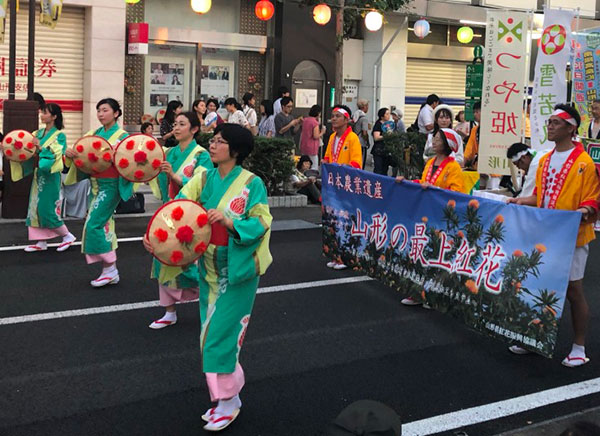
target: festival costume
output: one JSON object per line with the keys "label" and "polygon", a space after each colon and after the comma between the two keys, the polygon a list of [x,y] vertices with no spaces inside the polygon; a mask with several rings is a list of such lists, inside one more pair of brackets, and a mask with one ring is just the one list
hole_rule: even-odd
{"label": "festival costume", "polygon": [[419,183],[427,183],[440,188],[458,192],[464,192],[464,180],[461,167],[453,158],[449,156],[438,167],[434,172],[434,163],[436,159],[435,157],[428,161],[425,167]]}
{"label": "festival costume", "polygon": [[359,138],[353,131],[351,127],[348,127],[336,145],[336,133],[331,134],[328,142],[328,146],[323,161],[326,163],[336,163],[342,165],[349,165],[358,169],[362,169],[362,150]]}
{"label": "festival costume", "polygon": [[239,355],[252,310],[260,276],[264,273],[273,260],[269,251],[270,230],[272,219],[268,205],[266,189],[260,178],[237,165],[222,179],[217,168],[197,175],[182,188],[179,197],[199,201],[207,210],[217,209],[233,221],[233,232],[219,224],[213,224],[211,240],[207,250],[199,261],[200,313],[202,322],[201,339],[202,360],[212,401],[229,399],[238,394],[244,385],[244,374],[239,362]]}
{"label": "festival costume", "polygon": [[[165,266],[155,258],[153,258],[151,278],[156,278],[159,283],[159,298],[161,306],[168,307],[179,301],[190,301],[198,298],[198,269],[195,262],[183,268]],[[177,146],[165,149],[165,160],[171,164],[173,172],[181,177],[184,186],[194,175],[215,168],[207,150],[197,144],[193,139],[183,151]],[[149,183],[153,192],[164,204],[175,198],[181,188],[169,178],[166,173],[161,172],[158,176]]]}
{"label": "festival costume", "polygon": [[[477,157],[478,153],[478,138],[477,140],[479,125],[474,125],[469,136],[464,152],[464,162],[473,162],[476,157]],[[477,166],[476,163],[473,165],[476,170]]]}
{"label": "festival costume", "polygon": [[[86,260],[88,264],[102,261],[108,264],[116,262],[117,237],[115,231],[114,212],[121,199],[126,202],[133,194],[133,183],[121,178],[113,165],[101,173],[94,176],[90,176],[80,171],[67,158],[67,162],[70,166],[65,182],[68,186],[89,177],[91,183],[90,204],[82,235],[82,251],[86,256]],[[85,136],[93,135],[102,137],[114,146],[129,134],[115,123],[108,131],[103,127],[87,132]]]}
{"label": "festival costume", "polygon": [[11,172],[14,182],[33,173],[34,175],[31,187],[26,223],[30,240],[41,241],[58,237],[63,237],[70,234],[61,217],[61,201],[60,197],[61,183],[61,172],[63,168],[63,156],[67,144],[65,134],[53,126],[48,132],[43,129],[37,130],[33,134],[39,141],[41,148],[37,168],[34,158],[21,163],[11,161]]}

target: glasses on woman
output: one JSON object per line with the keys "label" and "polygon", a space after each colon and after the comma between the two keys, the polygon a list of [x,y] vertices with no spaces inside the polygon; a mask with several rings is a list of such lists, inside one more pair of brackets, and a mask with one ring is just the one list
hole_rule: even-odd
{"label": "glasses on woman", "polygon": [[229,143],[221,138],[213,138],[209,140],[209,144],[229,144]]}

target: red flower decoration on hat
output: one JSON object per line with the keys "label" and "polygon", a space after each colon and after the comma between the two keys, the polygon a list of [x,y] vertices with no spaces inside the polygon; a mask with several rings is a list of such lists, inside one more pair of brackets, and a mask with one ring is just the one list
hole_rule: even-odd
{"label": "red flower decoration on hat", "polygon": [[97,157],[95,153],[88,153],[87,158],[92,162],[97,162],[98,160],[98,155]]}
{"label": "red flower decoration on hat", "polygon": [[208,222],[208,218],[207,214],[202,214],[197,216],[197,225],[201,228],[205,226]]}
{"label": "red flower decoration on hat", "polygon": [[80,144],[76,146],[76,150],[78,153],[82,153],[84,150],[84,146]]}
{"label": "red flower decoration on hat", "polygon": [[172,263],[176,264],[180,262],[183,258],[183,254],[182,252],[178,250],[174,250],[171,255],[170,259]]}
{"label": "red flower decoration on hat", "polygon": [[207,248],[207,246],[205,242],[201,242],[197,244],[194,249],[194,252],[198,254],[201,254],[205,252]]}
{"label": "red flower decoration on hat", "polygon": [[129,140],[126,144],[126,149],[129,150],[133,150],[133,149],[135,145],[135,141],[133,140]]}
{"label": "red flower decoration on hat", "polygon": [[26,147],[31,150],[32,149],[34,148],[34,144],[30,142],[26,144]]}
{"label": "red flower decoration on hat", "polygon": [[146,152],[142,151],[137,151],[134,155],[134,159],[136,163],[143,163],[147,161],[147,156]]}
{"label": "red flower decoration on hat", "polygon": [[84,163],[81,159],[76,159],[74,162],[75,166],[77,167],[81,167],[85,164]]}
{"label": "red flower decoration on hat", "polygon": [[145,173],[141,170],[138,170],[134,172],[134,177],[137,179],[142,179],[144,177]]}
{"label": "red flower decoration on hat", "polygon": [[184,225],[184,226],[178,228],[176,234],[176,238],[182,243],[191,243],[193,240],[194,233],[193,229],[189,226],[188,225]]}
{"label": "red flower decoration on hat", "polygon": [[153,151],[155,149],[156,145],[155,141],[148,141],[146,144],[146,148],[147,146],[148,150]]}
{"label": "red flower decoration on hat", "polygon": [[21,139],[24,138],[25,135],[24,132],[19,132],[17,136]]}
{"label": "red flower decoration on hat", "polygon": [[168,238],[168,232],[163,229],[159,228],[154,231],[154,235],[158,240],[158,241],[162,243],[166,241]]}
{"label": "red flower decoration on hat", "polygon": [[154,169],[158,169],[160,166],[162,162],[158,159],[154,159],[152,163],[153,170]]}
{"label": "red flower decoration on hat", "polygon": [[110,153],[106,152],[107,153],[104,153],[102,157],[104,161],[109,162],[111,161],[112,157]]}
{"label": "red flower decoration on hat", "polygon": [[14,155],[13,154],[12,150],[7,150],[6,149],[5,154],[10,157],[10,156]]}
{"label": "red flower decoration on hat", "polygon": [[20,153],[22,154],[18,154],[20,155],[18,156],[20,160],[26,160],[27,156],[23,153]]}
{"label": "red flower decoration on hat", "polygon": [[12,136],[11,138],[10,136],[6,138],[5,141],[8,144],[12,143],[12,139],[13,141]]}
{"label": "red flower decoration on hat", "polygon": [[92,144],[93,148],[97,150],[100,150],[102,146],[102,142],[100,141],[94,141]]}
{"label": "red flower decoration on hat", "polygon": [[24,144],[20,141],[16,141],[14,145],[14,148],[19,150],[22,149],[23,145]]}
{"label": "red flower decoration on hat", "polygon": [[127,168],[129,165],[129,161],[127,159],[123,158],[121,159],[120,159],[118,164],[120,168]]}
{"label": "red flower decoration on hat", "polygon": [[182,218],[184,214],[184,210],[179,206],[176,207],[176,208],[172,210],[171,215],[171,216],[174,220],[178,221]]}

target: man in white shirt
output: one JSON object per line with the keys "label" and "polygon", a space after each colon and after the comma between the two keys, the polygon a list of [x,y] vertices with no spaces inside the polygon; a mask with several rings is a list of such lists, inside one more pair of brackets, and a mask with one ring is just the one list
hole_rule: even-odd
{"label": "man in white shirt", "polygon": [[276,115],[282,111],[282,108],[281,101],[283,97],[290,97],[290,92],[288,88],[284,86],[280,86],[278,90],[278,94],[279,98],[273,103],[273,109],[275,117]]}
{"label": "man in white shirt", "polygon": [[427,97],[426,103],[421,109],[419,113],[417,123],[418,123],[419,133],[423,134],[427,134],[433,131],[434,127],[434,110],[440,102],[439,98],[436,94],[432,94]]}
{"label": "man in white shirt", "polygon": [[516,143],[511,145],[507,151],[507,158],[511,160],[516,167],[524,172],[523,182],[521,191],[517,197],[520,198],[532,196],[535,187],[537,170],[541,157],[550,151],[550,150],[539,151],[533,150],[525,144],[521,143]]}

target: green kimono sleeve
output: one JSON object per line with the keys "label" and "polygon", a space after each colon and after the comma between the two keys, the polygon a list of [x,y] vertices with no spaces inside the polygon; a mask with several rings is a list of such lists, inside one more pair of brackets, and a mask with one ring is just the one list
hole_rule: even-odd
{"label": "green kimono sleeve", "polygon": [[10,161],[11,179],[12,181],[16,182],[32,174],[33,174],[35,168],[34,163],[34,158],[29,159],[29,160],[21,162]]}
{"label": "green kimono sleeve", "polygon": [[63,154],[67,144],[66,141],[66,137],[62,132],[57,136],[57,140],[47,147],[43,147],[39,155],[39,163],[38,165],[39,171],[49,174],[53,174],[62,171],[63,167]]}
{"label": "green kimono sleeve", "polygon": [[202,167],[198,167],[202,169],[186,182],[178,194],[175,199],[187,199],[195,201],[200,203],[200,197],[202,193],[203,188],[206,182],[207,171]]}
{"label": "green kimono sleeve", "polygon": [[250,190],[245,214],[241,218],[233,220],[234,229],[231,233],[228,246],[229,251],[228,264],[228,278],[231,284],[240,283],[264,274],[273,260],[269,250],[269,246],[272,218],[269,209],[266,189],[260,177],[254,177],[247,187]]}

